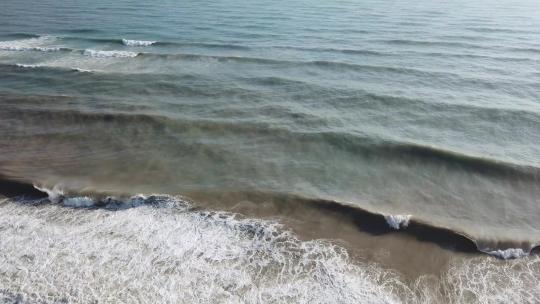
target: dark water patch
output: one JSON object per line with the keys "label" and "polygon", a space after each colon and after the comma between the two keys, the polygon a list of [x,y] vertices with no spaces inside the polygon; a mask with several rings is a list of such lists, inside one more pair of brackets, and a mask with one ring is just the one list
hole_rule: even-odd
{"label": "dark water patch", "polygon": [[24,199],[39,199],[46,198],[47,194],[37,189],[30,183],[24,181],[20,181],[8,178],[0,175],[0,195],[10,198],[16,198],[16,197]]}
{"label": "dark water patch", "polygon": [[399,142],[384,140],[376,140],[349,135],[345,135],[332,132],[323,132],[319,134],[324,141],[346,150],[353,154],[374,159],[383,157],[392,160],[415,160],[425,164],[430,163],[444,166],[450,168],[474,172],[488,176],[503,178],[516,178],[534,181],[540,181],[540,168],[517,164],[492,158],[477,156],[422,144],[403,142]]}
{"label": "dark water patch", "polygon": [[40,35],[28,33],[8,33],[4,34],[0,34],[0,36],[1,36],[14,39],[22,39],[37,38],[41,37]]}
{"label": "dark water patch", "polygon": [[79,34],[89,34],[102,33],[102,31],[98,29],[94,28],[74,28],[72,29],[64,29],[63,32]]}

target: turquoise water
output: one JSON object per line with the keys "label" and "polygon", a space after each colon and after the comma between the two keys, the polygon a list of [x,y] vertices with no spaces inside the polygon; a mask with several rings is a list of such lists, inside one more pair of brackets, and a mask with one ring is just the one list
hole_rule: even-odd
{"label": "turquoise water", "polygon": [[[386,219],[401,229],[408,219],[434,229],[444,229],[472,241],[479,251],[505,256],[525,256],[540,243],[540,8],[539,1],[307,1],[91,1],[3,1],[0,13],[0,176],[50,188],[56,185],[71,194],[125,193],[162,193],[184,196],[219,211],[249,200],[253,204],[246,216],[264,215],[293,221],[310,210],[309,203],[288,214],[283,207],[266,209],[267,204],[297,204],[298,200],[346,205]],[[317,224],[315,236],[303,225],[297,233],[334,240],[347,239],[338,227]],[[444,252],[452,252],[454,245],[444,246]],[[538,294],[539,286],[529,286]]]}

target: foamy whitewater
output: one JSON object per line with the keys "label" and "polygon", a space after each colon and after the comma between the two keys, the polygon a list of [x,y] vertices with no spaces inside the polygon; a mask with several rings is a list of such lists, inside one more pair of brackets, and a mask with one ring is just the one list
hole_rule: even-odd
{"label": "foamy whitewater", "polygon": [[180,198],[160,195],[137,196],[121,201],[111,198],[95,201],[87,197],[64,197],[60,192],[49,190],[52,199],[33,201],[13,201],[5,199],[0,202],[0,226],[5,237],[1,238],[0,297],[6,304],[15,301],[27,303],[93,303],[239,303],[524,303],[533,303],[540,300],[540,284],[536,276],[540,268],[540,259],[518,260],[497,265],[496,261],[485,257],[454,265],[434,287],[434,278],[422,277],[412,286],[403,283],[397,274],[373,264],[352,261],[344,249],[325,240],[301,241],[277,222],[251,219],[228,213],[194,210],[190,204]]}

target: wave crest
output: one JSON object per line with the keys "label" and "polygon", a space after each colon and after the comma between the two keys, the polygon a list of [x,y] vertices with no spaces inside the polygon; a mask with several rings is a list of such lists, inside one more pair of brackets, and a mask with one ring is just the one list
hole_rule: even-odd
{"label": "wave crest", "polygon": [[396,230],[402,229],[407,227],[412,216],[410,215],[386,215],[384,216],[387,222],[390,227]]}
{"label": "wave crest", "polygon": [[156,41],[150,41],[136,40],[122,39],[122,44],[126,46],[150,46],[156,43]]}
{"label": "wave crest", "polygon": [[111,50],[99,50],[87,49],[82,52],[83,55],[96,58],[130,58],[135,57],[139,55],[139,53],[127,51]]}

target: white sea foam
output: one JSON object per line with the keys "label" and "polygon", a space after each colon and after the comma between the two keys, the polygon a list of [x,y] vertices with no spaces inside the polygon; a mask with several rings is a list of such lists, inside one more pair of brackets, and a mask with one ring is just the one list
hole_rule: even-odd
{"label": "white sea foam", "polygon": [[[530,257],[529,258],[506,261],[502,261],[487,257],[482,257],[466,260],[456,259],[450,268],[442,278],[435,290],[434,288],[429,291],[438,290],[443,292],[439,302],[444,303],[503,303],[528,304],[540,303],[540,280],[538,280],[538,273],[540,273],[540,256]],[[428,291],[424,287],[423,291]],[[428,304],[433,301],[427,301]]]}
{"label": "white sea foam", "polygon": [[521,258],[529,255],[529,253],[520,248],[507,248],[509,249],[502,250],[488,251],[487,253],[493,256],[495,256],[504,259],[512,259]]}
{"label": "white sea foam", "polygon": [[10,303],[17,297],[25,303],[211,303],[401,303],[400,297],[413,296],[394,274],[371,264],[354,265],[345,250],[325,241],[301,241],[277,223],[252,219],[242,219],[228,213],[191,211],[188,204],[168,197],[147,197],[139,196],[123,202],[136,207],[113,212],[103,209],[65,208],[58,204],[50,204],[37,207],[25,204],[0,203],[0,299]]}
{"label": "white sea foam", "polygon": [[42,36],[42,37],[26,39],[5,41],[0,41],[0,50],[9,51],[33,51],[52,52],[61,50],[61,48],[53,45],[56,40],[55,37],[47,36]]}
{"label": "white sea foam", "polygon": [[409,223],[411,216],[412,215],[384,215],[385,219],[389,226],[394,229],[398,230],[407,227]]}
{"label": "white sea foam", "polygon": [[152,41],[134,40],[122,39],[122,43],[127,46],[148,46],[152,45],[157,42],[156,41]]}
{"label": "white sea foam", "polygon": [[122,58],[135,57],[139,54],[135,52],[126,51],[114,50],[97,50],[87,49],[83,51],[83,55],[96,58],[106,58],[117,57]]}

